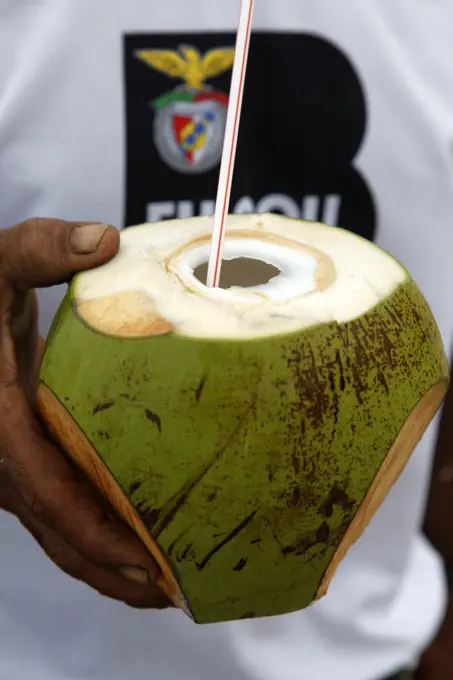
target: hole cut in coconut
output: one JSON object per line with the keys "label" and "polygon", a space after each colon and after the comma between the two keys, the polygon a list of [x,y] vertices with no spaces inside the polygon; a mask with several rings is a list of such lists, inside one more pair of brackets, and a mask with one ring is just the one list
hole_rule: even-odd
{"label": "hole cut in coconut", "polygon": [[196,284],[198,290],[213,300],[221,300],[226,304],[241,304],[251,300],[251,295],[255,296],[255,302],[266,300],[275,303],[280,303],[296,296],[308,294],[318,289],[317,274],[320,263],[315,253],[297,244],[276,238],[267,239],[249,232],[239,233],[228,235],[225,241],[220,282],[218,287],[207,289],[205,285],[210,248],[210,239],[195,240],[179,251],[169,260],[169,267],[189,286]]}
{"label": "hole cut in coconut", "polygon": [[[281,270],[274,266],[261,260],[248,257],[237,257],[233,259],[223,261],[219,283],[219,287],[226,290],[233,287],[244,288],[248,288],[265,285],[281,274]],[[208,262],[205,262],[194,269],[194,275],[197,280],[204,285],[206,285],[208,266]]]}

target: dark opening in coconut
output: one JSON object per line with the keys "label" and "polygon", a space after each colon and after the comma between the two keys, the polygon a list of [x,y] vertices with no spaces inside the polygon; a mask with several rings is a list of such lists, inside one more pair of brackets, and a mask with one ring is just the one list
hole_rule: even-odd
{"label": "dark opening in coconut", "polygon": [[[272,279],[280,275],[281,271],[276,267],[258,259],[242,257],[227,260],[223,260],[219,284],[219,288],[226,289],[234,287],[249,288],[266,284]],[[207,278],[208,263],[206,262],[197,267],[193,272],[196,279],[205,285]]]}

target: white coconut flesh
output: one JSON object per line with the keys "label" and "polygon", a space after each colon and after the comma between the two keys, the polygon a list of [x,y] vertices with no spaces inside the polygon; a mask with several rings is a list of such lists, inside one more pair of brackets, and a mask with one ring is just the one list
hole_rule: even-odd
{"label": "white coconut flesh", "polygon": [[290,332],[329,322],[346,322],[363,315],[394,292],[408,278],[405,269],[387,253],[366,240],[346,231],[317,223],[294,220],[279,215],[232,215],[228,216],[223,265],[223,288],[206,288],[199,273],[207,269],[213,220],[210,216],[135,226],[122,232],[119,253],[112,261],[101,267],[81,274],[76,278],[73,293],[79,315],[87,324],[104,333],[125,337],[152,335],[169,332],[196,338],[257,338]]}

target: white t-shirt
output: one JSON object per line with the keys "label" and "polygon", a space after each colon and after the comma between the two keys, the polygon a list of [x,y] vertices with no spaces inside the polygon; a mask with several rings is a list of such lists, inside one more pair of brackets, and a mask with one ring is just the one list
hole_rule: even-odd
{"label": "white t-shirt", "polygon": [[[453,312],[451,308],[453,232],[453,1],[447,0],[261,0],[257,1],[232,202],[235,211],[272,210],[342,225],[377,241],[407,265],[432,306],[448,349],[453,335]],[[232,54],[240,0],[155,0],[0,0],[0,224],[9,225],[34,215],[125,224],[212,211]],[[434,424],[365,534],[343,562],[327,597],[306,611],[281,618],[198,627],[178,612],[140,612],[103,598],[59,572],[12,517],[0,516],[0,680],[121,680],[146,677],[161,680],[328,680],[377,680],[414,660],[436,630],[444,609],[445,588],[440,561],[421,536],[420,529],[435,436]],[[64,290],[60,288],[41,293],[41,330],[45,332]],[[193,145],[194,125],[203,115],[208,132]],[[224,50],[201,62],[194,48],[203,56],[213,48]],[[174,53],[185,47],[186,67]]]}

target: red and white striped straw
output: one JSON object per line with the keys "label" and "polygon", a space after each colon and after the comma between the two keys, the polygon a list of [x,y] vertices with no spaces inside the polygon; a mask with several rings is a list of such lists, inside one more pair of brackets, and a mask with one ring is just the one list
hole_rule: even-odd
{"label": "red and white striped straw", "polygon": [[235,159],[246,71],[249,50],[254,0],[242,0],[237,36],[231,86],[219,180],[209,261],[206,285],[210,287],[218,287],[222,264],[225,235],[225,224],[228,213]]}

